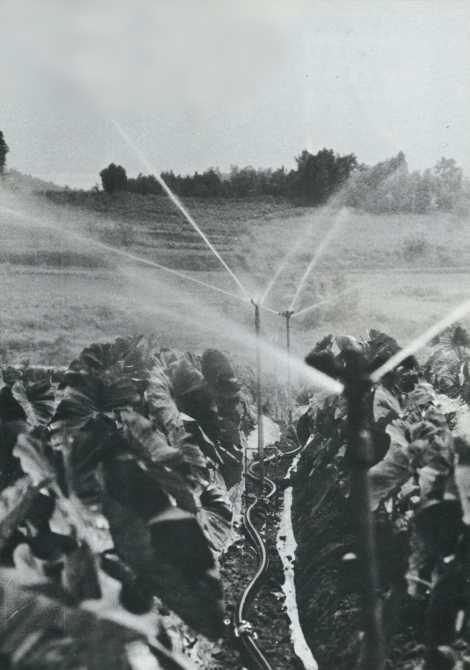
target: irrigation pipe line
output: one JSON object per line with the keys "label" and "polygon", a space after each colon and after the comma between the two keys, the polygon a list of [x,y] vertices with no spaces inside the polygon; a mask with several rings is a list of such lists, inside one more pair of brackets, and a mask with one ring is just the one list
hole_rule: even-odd
{"label": "irrigation pipe line", "polygon": [[257,474],[255,470],[257,465],[262,465],[262,473],[265,464],[277,458],[283,458],[295,456],[305,448],[301,445],[289,451],[283,452],[276,448],[275,452],[264,459],[263,463],[256,461],[247,468],[246,475],[258,482],[263,481],[267,488],[267,493],[260,493],[246,510],[243,516],[243,523],[249,539],[256,551],[258,559],[258,564],[255,574],[243,592],[234,612],[233,625],[234,633],[249,661],[253,662],[253,668],[264,670],[272,670],[272,667],[261,649],[256,642],[256,634],[251,623],[247,619],[247,612],[255,597],[260,587],[261,581],[269,566],[269,561],[265,544],[253,521],[252,514],[260,501],[269,501],[277,491],[277,486],[270,478]]}
{"label": "irrigation pipe line", "polygon": [[[270,500],[278,488],[271,479],[263,476],[263,481],[267,488],[267,493],[256,498],[244,513],[243,518],[243,523],[248,536],[257,553],[258,565],[255,574],[243,592],[234,612],[233,628],[235,636],[239,641],[242,649],[254,668],[264,670],[272,670],[272,667],[264,654],[256,642],[256,635],[252,625],[246,618],[248,609],[255,597],[260,587],[261,580],[269,566],[269,561],[265,545],[252,519],[252,515],[260,500]],[[254,480],[261,480],[259,476],[252,472],[251,466],[246,473]]]}
{"label": "irrigation pipe line", "polygon": [[250,296],[238,277],[229,266],[199,226],[186,208],[176,196],[159,173],[131,138],[115,120],[112,120],[113,125],[118,133],[124,141],[134,152],[145,167],[153,174],[163,190],[186,220],[203,240],[210,250],[219,261],[238,286],[247,299],[250,300]]}
{"label": "irrigation pipe line", "polygon": [[173,269],[151,260],[123,250],[94,239],[90,239],[80,234],[73,231],[65,231],[57,226],[48,223],[46,224],[39,219],[1,205],[0,210],[17,218],[34,223],[43,228],[49,228],[71,238],[120,256],[132,260],[141,264],[161,270],[178,277],[238,300],[246,304],[249,301],[239,295],[192,277]]}

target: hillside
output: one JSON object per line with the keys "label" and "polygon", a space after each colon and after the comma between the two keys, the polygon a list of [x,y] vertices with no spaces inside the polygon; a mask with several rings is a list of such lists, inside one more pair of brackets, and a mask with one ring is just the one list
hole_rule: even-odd
{"label": "hillside", "polygon": [[[209,254],[204,243],[166,196],[142,195],[124,192],[111,195],[101,192],[69,191],[52,192],[45,194],[49,201],[62,207],[69,207],[93,217],[99,226],[114,228],[117,243],[122,242],[134,251],[152,255],[152,259],[174,267],[196,270],[219,269],[218,261]],[[302,215],[289,201],[281,199],[210,200],[190,198],[184,200],[184,204],[225,259],[229,262],[242,263],[250,237],[259,227],[263,228],[281,218],[296,218]]]}
{"label": "hillside", "polygon": [[[65,362],[89,341],[136,332],[156,332],[162,341],[197,350],[210,345],[228,348],[252,361],[252,346],[246,338],[252,331],[252,311],[248,304],[137,262],[137,257],[166,266],[234,294],[238,287],[166,197],[119,194],[112,197],[100,192],[62,191],[35,195],[2,191],[2,204],[27,216],[24,220],[0,210],[0,268],[3,273],[1,350],[8,360],[27,358],[37,362]],[[445,312],[449,306],[467,298],[470,261],[470,230],[466,220],[448,215],[369,215],[350,210],[341,214],[341,224],[301,292],[295,308],[300,309],[327,297],[336,301],[293,321],[292,347],[301,355],[314,337],[320,337],[336,328],[360,336],[365,325],[386,330],[405,341]],[[287,253],[290,257],[266,302],[273,310],[286,310],[317,247],[337,219],[338,211],[294,206],[286,201],[272,199],[185,200],[186,207],[252,295],[261,295]],[[284,343],[283,324],[274,313],[263,317],[264,334],[272,341]],[[337,300],[345,288],[352,292]]]}

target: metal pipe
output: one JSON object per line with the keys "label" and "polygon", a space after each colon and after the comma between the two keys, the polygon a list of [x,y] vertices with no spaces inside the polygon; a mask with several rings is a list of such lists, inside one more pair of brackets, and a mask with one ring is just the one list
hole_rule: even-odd
{"label": "metal pipe", "polygon": [[258,303],[252,301],[254,308],[255,329],[256,337],[256,384],[257,406],[258,436],[258,456],[260,464],[260,481],[261,491],[263,491],[265,470],[264,457],[263,410],[261,374],[262,374],[261,355],[261,330],[260,307]]}
{"label": "metal pipe", "polygon": [[294,310],[287,310],[279,314],[285,319],[286,327],[286,341],[287,363],[287,407],[288,423],[291,424],[292,422],[292,404],[291,371],[290,361],[291,341],[291,319],[294,314]]}
{"label": "metal pipe", "polygon": [[374,454],[370,433],[366,427],[366,397],[372,385],[365,372],[365,363],[361,356],[352,361],[345,382],[345,394],[348,404],[349,442],[347,452],[347,457],[351,473],[351,490],[350,499],[353,510],[356,527],[357,549],[362,575],[363,624],[364,632],[363,646],[360,661],[360,670],[385,670],[385,642],[382,618],[382,603],[379,593],[380,585],[375,535],[374,520],[369,501],[370,496],[368,470],[372,466]]}

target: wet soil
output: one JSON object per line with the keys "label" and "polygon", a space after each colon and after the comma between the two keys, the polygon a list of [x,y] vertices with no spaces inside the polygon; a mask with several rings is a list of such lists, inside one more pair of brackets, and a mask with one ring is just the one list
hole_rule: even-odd
{"label": "wet soil", "polygon": [[[276,541],[282,509],[284,485],[283,478],[291,462],[291,458],[282,458],[270,464],[267,469],[267,475],[277,483],[277,491],[267,504],[262,503],[258,505],[253,516],[256,527],[266,541],[269,565],[260,589],[247,614],[247,618],[256,632],[258,638],[257,643],[268,660],[273,670],[301,670],[302,665],[293,651],[290,635],[289,622],[285,609],[282,587],[284,579],[281,561],[276,548]],[[232,620],[236,605],[257,568],[256,553],[240,528],[241,536],[228,550],[221,559],[221,574],[225,590],[227,631],[222,645],[212,652],[213,663],[210,667],[214,670],[239,670],[251,667],[248,659],[241,654],[238,642],[233,633]],[[249,502],[259,493],[258,484],[250,481],[248,487],[248,498]]]}

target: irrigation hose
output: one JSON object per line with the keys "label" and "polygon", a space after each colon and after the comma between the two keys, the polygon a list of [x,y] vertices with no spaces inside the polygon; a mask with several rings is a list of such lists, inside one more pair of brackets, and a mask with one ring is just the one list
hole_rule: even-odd
{"label": "irrigation hose", "polygon": [[[263,492],[257,496],[243,514],[243,524],[247,535],[257,554],[258,562],[256,572],[243,592],[234,612],[233,623],[234,633],[247,659],[255,669],[272,670],[271,665],[256,642],[256,634],[252,625],[246,617],[248,609],[252,603],[261,585],[261,581],[269,566],[269,560],[265,544],[252,519],[252,514],[260,501],[269,501],[277,491],[277,485],[270,479],[264,476],[263,480],[268,492]],[[294,449],[284,452],[277,448],[269,456],[265,457],[263,463],[271,462],[275,459],[293,457],[302,451],[306,445],[298,445]],[[256,467],[262,464],[257,460],[247,467],[247,476],[256,481],[260,482],[262,478],[256,471]]]}
{"label": "irrigation hose", "polygon": [[[265,476],[264,481],[268,490],[266,494],[256,498],[247,509],[243,516],[243,522],[248,536],[257,553],[258,563],[256,572],[242,594],[235,611],[234,618],[234,631],[247,658],[253,663],[253,667],[265,670],[272,670],[271,666],[263,653],[256,643],[256,637],[253,628],[246,618],[247,609],[253,601],[260,586],[263,577],[269,565],[269,561],[264,542],[253,522],[252,515],[260,500],[268,500],[275,494],[277,487],[273,481]],[[253,464],[248,470],[248,475],[257,481],[261,478],[253,471]],[[274,458],[275,454],[268,459]]]}

